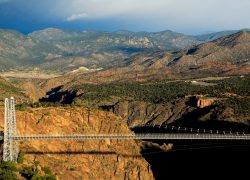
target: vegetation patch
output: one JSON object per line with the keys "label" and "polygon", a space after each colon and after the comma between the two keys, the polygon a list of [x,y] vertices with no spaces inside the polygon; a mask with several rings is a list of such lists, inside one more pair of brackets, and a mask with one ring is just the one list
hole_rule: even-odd
{"label": "vegetation patch", "polygon": [[0,161],[0,180],[15,180],[20,179],[17,177],[21,176],[26,179],[29,180],[56,180],[56,176],[54,175],[49,167],[42,167],[40,166],[38,161],[36,161],[31,165],[24,165],[22,164],[24,160],[24,154],[21,150],[18,157],[18,163],[12,162],[8,162]]}

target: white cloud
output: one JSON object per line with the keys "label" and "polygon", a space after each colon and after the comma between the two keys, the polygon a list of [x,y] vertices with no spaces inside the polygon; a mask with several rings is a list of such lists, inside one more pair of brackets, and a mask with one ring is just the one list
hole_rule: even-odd
{"label": "white cloud", "polygon": [[65,5],[68,7],[65,12],[67,13],[71,11],[76,14],[80,13],[84,10],[92,19],[109,18],[109,17],[122,16],[124,17],[132,15],[140,16],[145,15],[145,14],[155,12],[153,13],[158,13],[157,10],[162,8],[167,5],[174,0],[70,0],[70,4]]}
{"label": "white cloud", "polygon": [[73,21],[83,20],[86,19],[88,16],[88,14],[84,13],[79,13],[81,14],[74,14],[66,18],[66,21],[70,21],[68,22]]}
{"label": "white cloud", "polygon": [[69,21],[87,18],[91,20],[110,18],[120,19],[137,23],[138,22],[154,26],[159,26],[172,29],[177,28],[201,28],[205,29],[215,27],[225,28],[250,27],[250,15],[249,11],[250,7],[250,0],[177,0],[71,0],[69,4],[67,0],[60,0],[59,3],[62,7],[61,16],[62,16]]}

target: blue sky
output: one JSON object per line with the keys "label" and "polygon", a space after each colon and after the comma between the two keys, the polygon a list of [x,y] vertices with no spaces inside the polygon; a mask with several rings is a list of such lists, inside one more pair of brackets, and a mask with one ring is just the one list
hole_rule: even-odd
{"label": "blue sky", "polygon": [[90,29],[102,31],[130,30],[133,31],[154,31],[171,30],[189,34],[198,34],[217,31],[235,29],[250,28],[250,0],[0,0],[0,28],[5,29],[15,29],[24,33],[30,32],[34,30],[42,29],[52,27],[75,30],[81,30]]}

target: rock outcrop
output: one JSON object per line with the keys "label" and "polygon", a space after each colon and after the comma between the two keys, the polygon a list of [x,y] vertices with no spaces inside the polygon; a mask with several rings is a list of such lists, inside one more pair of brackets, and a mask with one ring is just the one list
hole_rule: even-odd
{"label": "rock outcrop", "polygon": [[222,121],[227,122],[232,122],[242,124],[249,124],[249,115],[237,115],[234,109],[223,105],[221,101],[215,98],[210,97],[196,96],[191,96],[171,102],[167,103],[163,103],[153,104],[148,102],[136,101],[121,101],[117,103],[109,110],[120,116],[128,125],[131,128],[135,128],[142,127],[146,125],[154,126],[157,125],[164,126],[171,123],[178,124],[182,126],[188,126],[192,125],[194,126],[199,123],[211,121],[218,122]]}
{"label": "rock outcrop", "polygon": [[215,98],[203,97],[198,97],[196,98],[197,102],[197,107],[200,108],[204,108],[210,106],[214,104],[216,99]]}
{"label": "rock outcrop", "polygon": [[171,123],[178,119],[182,117],[182,116],[186,111],[186,101],[188,100],[181,100],[179,101],[178,101],[174,104],[170,103],[166,103],[154,104],[146,102],[138,101],[124,101],[117,103],[114,107],[114,113],[117,114],[122,117],[122,119],[128,123],[129,127],[133,128],[134,127],[142,126],[146,124],[157,125],[161,125],[164,123]]}
{"label": "rock outcrop", "polygon": [[[150,166],[143,158],[140,154],[140,146],[133,140],[109,140],[104,140],[28,140],[20,142],[20,148],[25,154],[25,164],[30,164],[35,161],[39,161],[42,166],[49,166],[58,177],[60,179],[113,179],[117,180],[122,179],[140,179],[147,180],[154,179]],[[41,108],[33,109],[29,108],[24,111],[17,111],[17,120],[18,134],[24,135],[41,134],[45,134],[49,135],[56,134],[117,134],[121,133],[126,134],[132,134],[125,123],[123,123],[121,119],[111,113],[96,110],[90,111],[88,109],[80,108]],[[3,109],[1,109],[1,127],[3,130]]]}

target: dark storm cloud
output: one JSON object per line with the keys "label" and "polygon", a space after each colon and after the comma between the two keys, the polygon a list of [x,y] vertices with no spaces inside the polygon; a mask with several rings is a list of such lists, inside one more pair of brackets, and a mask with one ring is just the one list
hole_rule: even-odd
{"label": "dark storm cloud", "polygon": [[[250,27],[250,15],[249,11],[250,7],[250,0],[173,0],[0,0],[0,26],[4,28],[7,27],[15,27],[23,28],[21,24],[28,27],[39,27],[58,26],[63,25],[63,27],[87,27],[85,25],[95,26],[94,23],[113,24],[119,22],[117,28],[133,30],[152,30],[156,31],[166,29],[170,29],[183,32],[184,31],[188,33],[206,31],[213,31],[227,29],[237,29]],[[109,27],[95,25],[101,29],[109,29]]]}

